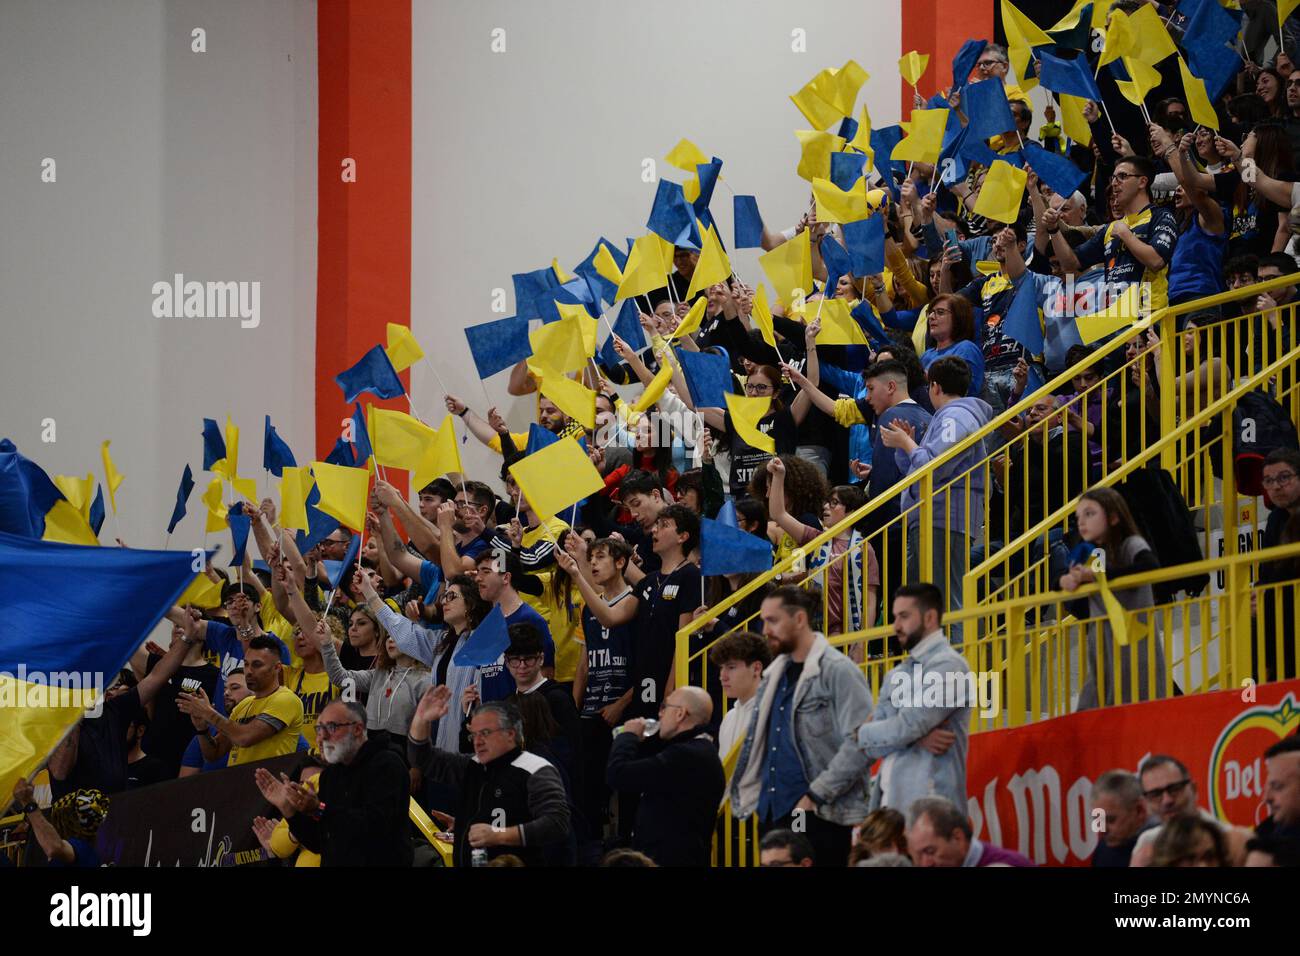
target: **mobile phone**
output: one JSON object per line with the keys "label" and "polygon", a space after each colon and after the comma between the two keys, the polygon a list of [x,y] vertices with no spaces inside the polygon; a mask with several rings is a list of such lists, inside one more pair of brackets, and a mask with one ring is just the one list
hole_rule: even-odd
{"label": "mobile phone", "polygon": [[945,245],[957,246],[959,241],[958,236],[955,230],[951,228],[945,231],[944,236]]}
{"label": "mobile phone", "polygon": [[201,688],[201,683],[198,679],[192,678],[183,678],[181,684],[181,692],[188,694],[196,694]]}

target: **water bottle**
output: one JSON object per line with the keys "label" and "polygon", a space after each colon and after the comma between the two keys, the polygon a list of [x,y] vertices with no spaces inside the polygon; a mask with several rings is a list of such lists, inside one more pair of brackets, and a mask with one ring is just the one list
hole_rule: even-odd
{"label": "water bottle", "polygon": [[[642,734],[642,738],[647,738],[657,735],[659,728],[659,721],[653,718],[645,719]],[[620,725],[613,730],[613,736],[618,737],[624,730],[624,725]]]}
{"label": "water bottle", "polygon": [[488,853],[486,849],[478,848],[472,850],[471,859],[471,867],[486,867],[488,864]]}

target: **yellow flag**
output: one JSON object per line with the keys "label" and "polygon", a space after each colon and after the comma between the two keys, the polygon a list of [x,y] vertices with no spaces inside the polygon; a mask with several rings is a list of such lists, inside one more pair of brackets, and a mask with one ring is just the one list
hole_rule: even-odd
{"label": "yellow flag", "polygon": [[820,346],[843,345],[867,345],[868,341],[861,328],[850,314],[849,306],[843,299],[833,298],[819,302],[821,328],[816,338],[816,343]]}
{"label": "yellow flag", "polygon": [[[285,466],[280,486],[280,524],[284,529],[309,530],[309,524],[306,508],[306,500],[315,482],[307,466]],[[372,431],[372,442],[375,437]]]}
{"label": "yellow flag", "polygon": [[1194,121],[1200,125],[1218,131],[1219,127],[1219,118],[1209,98],[1203,81],[1193,75],[1180,54],[1178,61],[1187,105]]}
{"label": "yellow flag", "polygon": [[565,437],[515,462],[508,468],[539,519],[552,517],[570,507],[580,500],[604,490],[604,480],[585,452],[572,437]]}
{"label": "yellow flag", "polygon": [[100,542],[88,523],[87,519],[69,500],[58,500],[45,515],[45,527],[41,540],[74,544],[98,546]]}
{"label": "yellow flag", "polygon": [[1141,106],[1149,92],[1158,86],[1161,80],[1161,76],[1158,70],[1144,62],[1130,57],[1124,57],[1123,62],[1133,80],[1129,81],[1117,80],[1116,84],[1122,94],[1127,99],[1135,105]]}
{"label": "yellow flag", "polygon": [[[572,315],[559,321],[546,324],[529,333],[532,355],[538,362],[564,373],[576,371],[584,367],[593,351],[586,346],[589,339],[594,345],[596,321],[583,311],[583,316]],[[586,329],[590,324],[590,335]]]}
{"label": "yellow flag", "polygon": [[1082,344],[1089,344],[1112,333],[1127,329],[1140,319],[1140,285],[1134,282],[1108,308],[1089,315],[1077,317],[1076,324]]}
{"label": "yellow flag", "polygon": [[654,405],[664,393],[673,376],[674,368],[672,363],[671,350],[667,349],[660,357],[660,368],[650,383],[631,407],[631,412],[637,415],[646,411]]}
{"label": "yellow flag", "polygon": [[664,158],[671,166],[690,173],[695,173],[698,165],[710,163],[710,159],[690,140],[683,138],[672,148]]}
{"label": "yellow flag", "polygon": [[759,431],[758,424],[767,413],[771,403],[771,397],[746,397],[728,393],[724,395],[732,425],[739,437],[753,447],[775,455],[775,442],[771,435]]}
{"label": "yellow flag", "polygon": [[94,499],[94,474],[88,474],[84,479],[74,476],[55,475],[52,481],[73,507],[88,519],[89,511]]}
{"label": "yellow flag", "polygon": [[393,366],[395,371],[400,372],[408,368],[415,362],[424,357],[424,352],[408,327],[395,323],[387,323],[386,330],[387,337],[386,354]]}
{"label": "yellow flag", "polygon": [[908,85],[915,87],[928,66],[930,58],[929,54],[922,54],[916,51],[912,51],[903,55],[898,62],[900,74]]}
{"label": "yellow flag", "polygon": [[791,100],[811,126],[821,131],[840,120],[843,114],[832,104],[822,97],[826,89],[817,82],[823,79],[829,71],[824,71],[790,97]]}
{"label": "yellow flag", "polygon": [[376,461],[379,465],[412,471],[418,468],[426,447],[436,440],[436,430],[408,414],[398,411],[380,408],[371,408],[370,437]]}
{"label": "yellow flag", "polygon": [[688,178],[682,185],[684,198],[689,203],[694,203],[700,194],[700,185],[697,173]]}
{"label": "yellow flag", "polygon": [[1119,646],[1127,646],[1133,641],[1139,641],[1148,636],[1149,630],[1147,623],[1134,615],[1125,608],[1111,591],[1106,574],[1102,572],[1095,575],[1114,640]]}
{"label": "yellow flag", "polygon": [[1077,26],[1084,8],[1091,4],[1093,0],[1075,0],[1074,4],[1067,14],[1046,31],[1050,34],[1069,30]]}
{"label": "yellow flag", "polygon": [[239,430],[228,413],[225,434],[226,457],[212,464],[212,472],[222,476],[227,480],[232,482],[237,475],[239,440]]}
{"label": "yellow flag", "polygon": [[1067,137],[1083,145],[1091,145],[1092,136],[1090,127],[1083,114],[1084,98],[1068,94],[1057,94],[1061,106],[1062,128]]}
{"label": "yellow flag", "polygon": [[1093,4],[1090,24],[1091,29],[1104,32],[1106,27],[1106,23],[1107,15],[1116,0],[1094,0]]}
{"label": "yellow flag", "polygon": [[595,429],[595,405],[597,393],[580,382],[570,378],[542,363],[528,361],[528,368],[538,378],[541,394],[550,399],[565,414],[589,429]]}
{"label": "yellow flag", "polygon": [[1009,0],[1001,0],[1002,19],[1009,45],[1031,47],[1054,44],[1053,39],[1049,36],[1022,12]]}
{"label": "yellow flag", "polygon": [[671,260],[666,268],[658,237],[652,233],[636,239],[626,263],[616,297],[618,301],[665,287],[668,282],[668,270],[671,266]]}
{"label": "yellow flag", "polygon": [[810,182],[815,178],[828,178],[830,173],[830,155],[843,149],[846,141],[841,137],[829,133],[813,130],[798,130],[794,132],[801,145],[801,158],[797,168],[797,175]]}
{"label": "yellow flag", "polygon": [[553,258],[552,265],[553,272],[561,284],[571,281],[573,277],[565,272],[558,262],[558,258]]}
{"label": "yellow flag", "polygon": [[942,149],[943,140],[949,113],[949,108],[939,109],[917,109],[911,113],[911,127],[908,135],[897,144],[890,155],[893,161],[908,161],[932,164],[937,163]]}
{"label": "yellow flag", "polygon": [[837,110],[841,116],[851,116],[859,91],[869,78],[868,72],[855,61],[851,59],[831,75],[829,80],[830,102]]}
{"label": "yellow flag", "polygon": [[615,285],[622,284],[623,274],[606,245],[602,243],[599,247],[593,261],[594,266],[599,275]]}
{"label": "yellow flag", "polygon": [[793,239],[760,256],[759,263],[768,279],[773,285],[778,301],[787,306],[791,305],[797,297],[808,295],[812,290],[812,272],[809,230],[804,229]]}
{"label": "yellow flag", "polygon": [[177,600],[176,604],[182,607],[191,606],[201,609],[208,609],[220,606],[222,585],[219,581],[213,581],[204,573],[199,573]]}
{"label": "yellow flag", "polygon": [[250,502],[257,502],[257,491],[255,479],[247,478],[235,477],[231,483],[232,487],[237,494]]}
{"label": "yellow flag", "polygon": [[849,142],[848,146],[867,154],[866,170],[874,170],[874,149],[870,146],[871,120],[867,104],[863,103],[862,116],[853,140]]}
{"label": "yellow flag", "polygon": [[1131,55],[1134,51],[1136,39],[1128,15],[1122,11],[1116,10],[1112,14],[1105,30],[1103,50],[1099,59],[1099,66],[1103,66],[1119,58]]}
{"label": "yellow flag", "polygon": [[598,330],[598,320],[590,315],[585,306],[581,304],[557,302],[555,304],[561,320],[571,320],[578,325],[583,341],[583,346],[588,356],[594,355]]}
{"label": "yellow flag", "polygon": [[363,532],[368,501],[370,473],[366,468],[340,466],[318,461],[312,463],[312,469],[321,497],[316,507],[356,532]]}
{"label": "yellow flag", "polygon": [[712,228],[705,229],[701,226],[702,248],[686,294],[688,300],[698,292],[717,283],[724,282],[731,274],[731,265],[718,237]]}
{"label": "yellow flag", "polygon": [[412,480],[412,486],[420,490],[435,478],[452,473],[464,474],[459,454],[459,447],[455,434],[453,415],[448,414],[437,430],[435,441],[426,447],[419,466]]}
{"label": "yellow flag", "polygon": [[1300,6],[1300,0],[1278,0],[1277,5],[1279,25],[1280,31],[1284,26],[1286,21],[1297,6]]}
{"label": "yellow flag", "polygon": [[777,348],[772,317],[764,284],[760,283],[754,295],[751,313],[751,322],[758,327],[765,342],[773,348]]}
{"label": "yellow flag", "polygon": [[816,202],[816,214],[819,222],[851,223],[864,219],[869,215],[866,192],[865,178],[860,177],[849,190],[845,191],[839,189],[832,181],[818,178],[812,181],[812,189]]}
{"label": "yellow flag", "polygon": [[101,452],[109,494],[113,512],[116,513],[115,493],[125,477],[118,472],[113,462],[109,451],[110,441],[106,440],[102,443]]}
{"label": "yellow flag", "polygon": [[1153,66],[1178,51],[1163,21],[1153,5],[1144,4],[1129,17],[1129,22],[1135,41],[1131,56]]}
{"label": "yellow flag", "polygon": [[670,337],[671,341],[678,341],[682,338],[693,333],[699,329],[708,303],[706,297],[700,297],[692,305]]}
{"label": "yellow flag", "polygon": [[1015,222],[1019,215],[1027,178],[1026,171],[1002,160],[995,160],[986,177],[975,204],[974,213],[990,219],[1009,224]]}
{"label": "yellow flag", "polygon": [[224,530],[227,525],[227,509],[223,501],[223,484],[221,478],[213,478],[201,499],[207,507],[207,514],[205,522],[205,532],[215,532]]}

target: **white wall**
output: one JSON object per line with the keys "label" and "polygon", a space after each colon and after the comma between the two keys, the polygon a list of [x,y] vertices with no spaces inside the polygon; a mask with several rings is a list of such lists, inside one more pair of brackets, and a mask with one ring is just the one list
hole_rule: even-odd
{"label": "white wall", "polygon": [[[738,194],[755,194],[766,222],[781,227],[792,224],[808,203],[809,186],[794,173],[800,151],[792,131],[808,125],[788,98],[821,69],[855,59],[872,75],[862,94],[879,126],[898,121],[901,20],[899,0],[825,0],[807,5],[781,0],[662,0],[649,4],[607,0],[524,3],[513,0],[413,0],[413,331],[436,355],[446,384],[482,414],[485,401],[461,328],[504,316],[490,311],[493,288],[504,288],[513,315],[510,274],[544,267],[556,256],[567,270],[584,258],[601,234],[615,241],[642,234],[657,184],[640,181],[642,158],[660,158],[683,136],[724,160],[722,176]],[[493,402],[502,402],[513,427],[530,420],[533,400],[507,398],[505,371],[485,383]],[[415,406],[431,415],[441,404],[441,389],[427,368],[412,368]],[[711,206],[729,250],[733,239],[731,193],[720,183]],[[500,463],[470,440],[465,463],[470,474],[494,477]],[[732,258],[738,273],[752,284],[761,277],[756,250],[742,250]],[[791,52],[791,30],[806,30],[807,53]],[[491,53],[491,30],[506,30],[506,53]],[[660,173],[680,182],[686,175],[660,162]]]}
{"label": "white wall", "polygon": [[[316,6],[311,0],[112,0],[5,0],[0,5],[0,258],[0,432],[52,474],[102,474],[98,446],[109,437],[115,462],[126,477],[118,501],[122,536],[135,547],[161,547],[181,470],[188,461],[199,485],[171,547],[202,544],[201,418],[233,415],[241,428],[241,474],[261,481],[262,416],[268,413],[298,454],[308,456],[313,444],[316,221]],[[261,281],[260,326],[244,329],[237,319],[157,319],[152,315],[152,285],[179,272],[199,281]],[[41,183],[41,161],[48,156],[57,161],[57,183]],[[41,420],[57,421],[56,443],[41,444]],[[191,52],[191,29],[205,28],[207,52]],[[110,513],[101,538],[110,542],[117,531]]]}

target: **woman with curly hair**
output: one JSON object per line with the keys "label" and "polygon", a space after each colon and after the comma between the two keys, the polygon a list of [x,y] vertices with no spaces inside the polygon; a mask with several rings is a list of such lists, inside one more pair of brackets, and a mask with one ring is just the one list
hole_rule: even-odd
{"label": "woman with curly hair", "polygon": [[[780,458],[784,466],[785,509],[801,523],[821,530],[820,517],[823,513],[829,491],[827,480],[817,465],[793,454],[781,454]],[[777,550],[776,561],[784,560],[798,545],[792,537],[773,521],[769,520],[768,536]],[[765,465],[755,473],[747,488],[749,496],[760,501],[768,501],[769,495],[770,475]]]}

